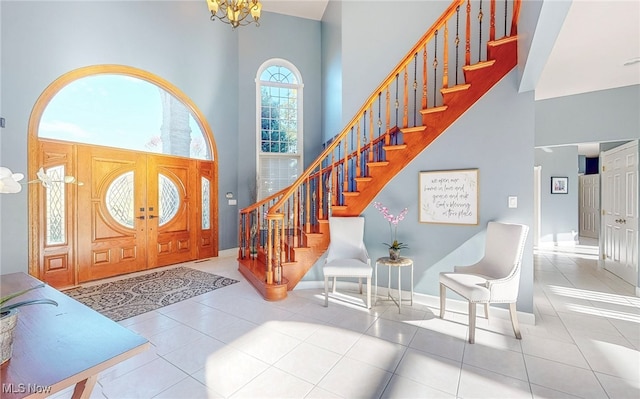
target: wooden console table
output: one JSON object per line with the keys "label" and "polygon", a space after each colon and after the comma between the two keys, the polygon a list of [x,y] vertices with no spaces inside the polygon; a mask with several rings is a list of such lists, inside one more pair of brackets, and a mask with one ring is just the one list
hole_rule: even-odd
{"label": "wooden console table", "polygon": [[[89,398],[100,372],[147,349],[149,345],[147,340],[86,306],[49,286],[45,286],[21,296],[18,300],[48,298],[56,301],[60,305],[34,305],[20,308],[13,346],[13,357],[1,367],[0,382],[0,397],[9,399],[20,398],[44,398],[69,387],[75,385],[73,398]],[[0,276],[0,292],[5,295],[37,285],[40,281],[24,273],[15,273]]]}

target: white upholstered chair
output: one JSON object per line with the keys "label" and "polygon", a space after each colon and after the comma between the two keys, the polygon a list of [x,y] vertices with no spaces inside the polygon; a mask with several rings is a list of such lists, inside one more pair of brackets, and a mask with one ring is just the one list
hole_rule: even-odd
{"label": "white upholstered chair", "polygon": [[330,243],[327,252],[327,257],[323,268],[325,296],[325,306],[328,306],[329,284],[329,279],[333,278],[333,292],[336,293],[336,288],[337,278],[358,278],[360,291],[362,295],[362,279],[366,278],[367,292],[367,296],[366,300],[367,308],[371,308],[371,283],[372,271],[371,262],[369,257],[363,240],[364,234],[364,217],[329,217],[330,239]]}
{"label": "white upholstered chair", "polygon": [[465,298],[469,303],[469,343],[475,343],[476,304],[484,304],[485,318],[489,317],[489,303],[508,303],[513,330],[517,339],[521,339],[516,312],[516,303],[518,295],[522,258],[528,229],[526,225],[489,222],[487,228],[484,257],[476,264],[469,266],[454,266],[454,272],[442,272],[439,277],[440,287],[440,318],[444,318],[446,297],[446,287]]}

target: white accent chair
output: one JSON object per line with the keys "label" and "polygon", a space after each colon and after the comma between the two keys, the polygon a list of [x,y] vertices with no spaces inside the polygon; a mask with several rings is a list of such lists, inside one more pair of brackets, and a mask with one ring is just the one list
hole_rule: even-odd
{"label": "white accent chair", "polygon": [[363,240],[364,234],[364,217],[329,217],[330,239],[330,243],[327,252],[327,257],[323,267],[325,298],[325,307],[328,307],[329,283],[329,279],[333,277],[333,292],[336,293],[336,288],[337,278],[358,278],[360,292],[362,295],[362,279],[366,277],[367,283],[367,298],[366,300],[367,308],[371,308],[371,282],[372,272],[371,261],[369,257]]}
{"label": "white accent chair", "polygon": [[488,320],[490,303],[508,303],[513,330],[517,339],[521,339],[516,312],[516,303],[518,295],[522,257],[528,230],[526,225],[489,222],[487,228],[484,257],[476,264],[468,266],[454,266],[454,272],[441,272],[439,277],[440,287],[440,318],[444,318],[446,297],[446,287],[465,298],[469,303],[469,342],[473,344],[475,340],[476,304],[484,304],[485,316]]}

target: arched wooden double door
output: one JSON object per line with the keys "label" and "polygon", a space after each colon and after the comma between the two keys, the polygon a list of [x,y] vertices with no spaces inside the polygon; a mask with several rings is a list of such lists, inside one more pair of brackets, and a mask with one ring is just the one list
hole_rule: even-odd
{"label": "arched wooden double door", "polygon": [[[211,184],[214,162],[94,146],[43,140],[39,148],[47,171],[64,164],[67,171],[74,171],[80,185],[62,184],[63,194],[58,195],[48,187],[38,187],[44,205],[39,223],[40,237],[40,277],[53,286],[63,287],[94,280],[217,255],[217,245],[211,219]],[[63,228],[53,226],[50,209],[62,196],[66,221]],[[63,240],[50,239],[52,230],[65,230]]]}

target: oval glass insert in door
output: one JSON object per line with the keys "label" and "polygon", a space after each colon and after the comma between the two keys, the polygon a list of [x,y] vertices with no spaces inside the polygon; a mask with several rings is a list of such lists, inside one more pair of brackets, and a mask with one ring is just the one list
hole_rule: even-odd
{"label": "oval glass insert in door", "polygon": [[127,228],[134,229],[134,174],[132,170],[119,176],[112,181],[107,190],[105,204],[110,216],[121,225]]}
{"label": "oval glass insert in door", "polygon": [[180,207],[180,197],[178,189],[174,182],[166,176],[159,172],[158,178],[159,212],[159,226],[163,226],[172,220],[176,215]]}

